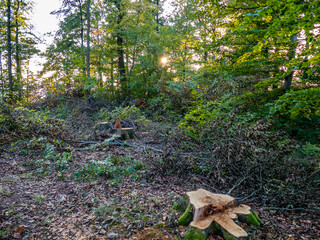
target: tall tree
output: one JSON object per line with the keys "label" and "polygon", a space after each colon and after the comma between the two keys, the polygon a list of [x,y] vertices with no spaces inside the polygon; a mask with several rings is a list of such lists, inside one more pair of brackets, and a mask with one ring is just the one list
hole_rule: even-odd
{"label": "tall tree", "polygon": [[118,70],[120,77],[120,81],[122,89],[122,96],[124,97],[127,95],[128,91],[128,84],[127,80],[126,71],[124,60],[125,59],[124,54],[124,41],[123,30],[121,24],[122,21],[124,17],[123,5],[123,1],[121,0],[114,0],[114,2],[118,11],[117,20],[117,36],[116,34],[117,42],[118,62]]}
{"label": "tall tree", "polygon": [[10,95],[12,98],[13,85],[12,68],[12,58],[11,60],[12,54],[11,37],[11,0],[7,0],[7,42],[8,60],[8,73],[9,85]]}
{"label": "tall tree", "polygon": [[87,78],[90,78],[90,0],[87,0],[86,12],[87,14],[87,43],[86,60],[86,66],[87,74]]}
{"label": "tall tree", "polygon": [[[16,2],[15,17],[15,44],[16,52],[15,50],[16,68],[16,76],[17,84],[20,84],[21,82],[21,66],[20,51],[19,32],[19,22],[20,8],[21,0],[17,0]],[[21,88],[19,92],[19,97],[21,98],[22,93]]]}

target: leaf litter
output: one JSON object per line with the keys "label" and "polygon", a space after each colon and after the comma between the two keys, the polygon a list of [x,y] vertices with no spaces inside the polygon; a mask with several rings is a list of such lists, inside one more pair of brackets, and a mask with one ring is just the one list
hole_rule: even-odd
{"label": "leaf litter", "polygon": [[[175,202],[186,192],[202,186],[196,181],[183,179],[174,175],[163,176],[155,172],[146,174],[147,169],[137,171],[127,168],[125,158],[142,162],[146,165],[148,161],[146,152],[150,151],[147,146],[164,150],[162,141],[156,133],[139,132],[140,139],[136,140],[129,140],[128,143],[136,144],[134,148],[130,148],[123,146],[114,146],[107,149],[99,149],[92,151],[79,151],[74,153],[65,170],[61,171],[55,171],[49,168],[43,175],[39,174],[36,162],[41,158],[37,154],[22,156],[16,152],[8,151],[0,153],[0,239],[129,239],[133,240],[154,239],[183,239],[183,234],[186,229],[177,225],[178,214],[172,208]],[[250,230],[250,235],[255,239],[320,239],[320,223],[318,213],[298,211],[269,210],[251,203],[263,220],[264,224],[262,228]],[[87,172],[83,171],[92,161],[106,159],[110,156],[118,159],[120,167],[115,168],[111,177],[92,175],[94,168],[89,168]],[[74,172],[83,173],[80,178],[74,179]],[[211,236],[210,239],[222,239],[217,236]]]}

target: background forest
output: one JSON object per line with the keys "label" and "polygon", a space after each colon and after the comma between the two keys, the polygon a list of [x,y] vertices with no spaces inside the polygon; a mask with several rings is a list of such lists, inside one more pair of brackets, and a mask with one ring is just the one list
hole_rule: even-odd
{"label": "background forest", "polygon": [[[62,181],[107,178],[112,186],[124,181],[123,175],[135,176],[135,180],[176,177],[178,182],[190,181],[190,188],[197,186],[216,192],[229,194],[239,197],[241,203],[254,202],[259,207],[272,207],[284,210],[306,210],[319,215],[320,109],[320,5],[318,0],[209,0],[61,0],[61,8],[51,13],[60,19],[58,31],[51,33],[54,41],[43,51],[37,49],[43,38],[36,34],[30,20],[35,2],[29,0],[1,0],[0,8],[0,159],[25,159],[18,163],[39,179],[49,177]],[[114,149],[109,167],[98,163],[76,162],[72,159],[82,159],[79,144],[91,144],[89,151],[107,151],[107,146],[115,140],[115,136],[101,137],[94,127],[98,121],[113,121],[120,118],[136,130],[140,143],[158,142],[134,154],[127,149],[123,154],[127,157],[119,159],[119,152]],[[311,234],[303,239],[318,239],[319,227],[310,233],[274,228],[274,239],[292,234],[300,239],[303,234]],[[30,69],[30,62],[35,58],[41,58],[43,62],[39,73]],[[0,237],[17,233],[2,224],[0,231]],[[104,217],[105,212],[93,204],[97,216]],[[10,198],[7,190],[0,190],[0,196]],[[152,134],[151,140],[143,138],[144,131]],[[267,234],[265,228],[259,235]]]}

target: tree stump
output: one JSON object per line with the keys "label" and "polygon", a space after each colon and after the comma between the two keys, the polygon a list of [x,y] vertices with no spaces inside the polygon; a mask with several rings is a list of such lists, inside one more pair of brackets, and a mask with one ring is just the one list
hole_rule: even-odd
{"label": "tree stump", "polygon": [[193,240],[205,240],[207,236],[213,233],[221,235],[228,240],[240,240],[249,239],[248,233],[233,221],[236,219],[249,225],[252,225],[258,227],[262,221],[260,219],[256,214],[249,206],[242,204],[237,207],[236,199],[230,196],[221,194],[214,194],[203,189],[199,189],[199,190],[186,193],[189,200],[189,204],[183,215],[179,219],[179,225],[189,226],[188,230],[183,238]]}
{"label": "tree stump", "polygon": [[111,129],[112,129],[112,125],[108,122],[100,122],[96,125],[96,129],[99,131],[103,131],[105,132]]}
{"label": "tree stump", "polygon": [[133,139],[137,137],[133,128],[121,128],[119,129],[114,129],[116,132],[117,133],[120,135],[121,139],[125,140],[132,139]]}

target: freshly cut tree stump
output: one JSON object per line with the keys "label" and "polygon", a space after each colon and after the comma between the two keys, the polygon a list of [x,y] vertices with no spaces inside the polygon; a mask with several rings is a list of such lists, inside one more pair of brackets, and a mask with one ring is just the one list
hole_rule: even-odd
{"label": "freshly cut tree stump", "polygon": [[185,212],[179,219],[179,225],[190,226],[184,237],[186,239],[190,239],[194,240],[201,239],[206,239],[209,234],[213,233],[222,235],[226,240],[236,240],[249,239],[247,232],[234,222],[234,219],[238,219],[239,221],[247,223],[249,225],[259,226],[261,222],[260,218],[256,214],[249,206],[242,204],[238,206],[237,205],[236,199],[230,196],[221,194],[215,194],[200,188],[199,190],[186,193],[189,200],[189,204]]}

